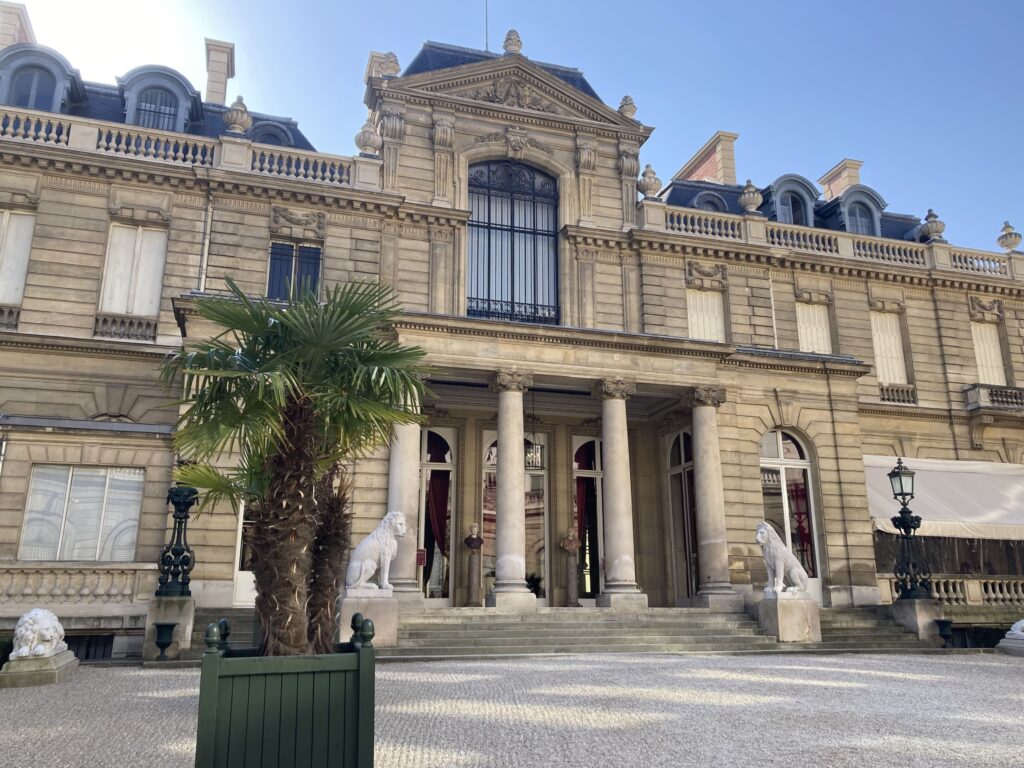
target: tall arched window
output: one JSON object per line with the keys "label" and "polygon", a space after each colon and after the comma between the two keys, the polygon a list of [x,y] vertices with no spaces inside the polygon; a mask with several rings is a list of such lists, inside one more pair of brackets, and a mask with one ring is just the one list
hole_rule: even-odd
{"label": "tall arched window", "polygon": [[178,102],[173,94],[162,88],[147,88],[139,96],[136,118],[137,124],[142,127],[172,131],[176,129]]}
{"label": "tall arched window", "polygon": [[468,189],[470,206],[467,293],[467,312],[469,316],[527,322],[555,324],[559,323],[557,238],[558,216],[558,193],[556,179],[534,168],[511,160],[477,163],[470,167]]}
{"label": "tall arched window", "polygon": [[812,579],[819,575],[815,538],[813,506],[811,487],[811,463],[804,448],[796,438],[788,433],[776,430],[767,433],[762,439],[760,449],[760,468],[764,517],[796,556]]}
{"label": "tall arched window", "polygon": [[55,77],[48,71],[40,67],[27,67],[20,70],[14,78],[11,93],[11,102],[13,106],[42,110],[52,110],[56,85]]}
{"label": "tall arched window", "polygon": [[584,599],[595,599],[602,589],[602,569],[603,549],[601,541],[603,536],[602,505],[602,473],[600,438],[585,436],[573,436],[573,475],[575,490],[573,501],[573,523],[576,527],[578,537],[581,542],[577,564],[578,596]]}
{"label": "tall arched window", "polygon": [[783,193],[780,200],[779,211],[779,222],[803,226],[808,226],[808,220],[804,203],[800,196],[794,193]]}
{"label": "tall arched window", "polygon": [[851,204],[848,210],[847,219],[847,230],[852,233],[864,235],[876,235],[873,218],[871,213],[865,204],[857,202]]}

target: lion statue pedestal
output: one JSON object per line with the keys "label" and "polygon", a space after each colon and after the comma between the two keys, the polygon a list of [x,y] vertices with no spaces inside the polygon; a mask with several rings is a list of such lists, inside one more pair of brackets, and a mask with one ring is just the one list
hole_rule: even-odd
{"label": "lion statue pedestal", "polygon": [[1004,638],[997,644],[996,649],[1011,656],[1024,657],[1024,619],[1016,622],[1006,634]]}
{"label": "lion statue pedestal", "polygon": [[755,541],[760,545],[765,562],[768,578],[763,599],[758,605],[759,622],[766,633],[775,635],[780,642],[821,642],[819,605],[807,592],[809,581],[805,569],[769,524],[762,522],[756,528]]}
{"label": "lion statue pedestal", "polygon": [[[394,510],[387,513],[375,529],[352,552],[346,575],[346,584],[339,611],[339,640],[347,642],[352,615],[359,613],[374,622],[375,632],[373,643],[377,648],[397,645],[398,612],[398,601],[393,596],[389,577],[391,563],[398,553],[398,540],[406,534],[407,527],[404,512]],[[377,584],[370,580],[377,575]]]}
{"label": "lion statue pedestal", "polygon": [[9,660],[0,671],[0,688],[6,688],[45,685],[61,682],[69,677],[77,668],[79,661],[64,641],[64,631],[57,617],[50,611],[43,609],[33,609],[20,618],[15,628],[13,648]]}

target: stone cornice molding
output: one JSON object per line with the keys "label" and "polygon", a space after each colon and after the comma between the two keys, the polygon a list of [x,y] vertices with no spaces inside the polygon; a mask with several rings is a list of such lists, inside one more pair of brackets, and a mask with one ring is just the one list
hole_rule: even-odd
{"label": "stone cornice molding", "polygon": [[510,391],[523,392],[533,386],[533,375],[516,371],[499,371],[495,373],[490,386],[493,391]]}
{"label": "stone cornice molding", "polygon": [[805,374],[827,374],[837,376],[858,378],[870,372],[872,367],[860,361],[853,361],[845,362],[837,360],[802,360],[794,358],[778,357],[764,357],[739,352],[725,360],[724,364],[740,368],[767,370]]}
{"label": "stone cornice molding", "polygon": [[724,387],[712,386],[697,386],[688,392],[685,399],[691,407],[706,406],[717,408],[723,404],[726,400],[726,391]]}
{"label": "stone cornice molding", "polygon": [[0,348],[29,350],[66,355],[76,355],[107,358],[134,358],[160,362],[170,353],[179,350],[180,346],[146,345],[124,342],[109,342],[92,339],[76,339],[26,334],[15,332],[0,332]]}
{"label": "stone cornice molding", "polygon": [[600,399],[620,399],[625,400],[636,394],[636,386],[634,382],[621,378],[603,379],[594,387],[594,395]]}

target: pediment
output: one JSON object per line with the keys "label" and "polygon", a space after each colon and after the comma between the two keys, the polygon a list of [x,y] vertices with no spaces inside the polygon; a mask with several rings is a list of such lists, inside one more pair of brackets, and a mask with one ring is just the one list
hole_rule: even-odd
{"label": "pediment", "polygon": [[522,56],[505,57],[388,80],[386,92],[394,94],[403,92],[462,101],[477,107],[483,106],[500,111],[523,111],[553,118],[600,123],[633,132],[649,133],[649,129],[635,120],[628,118],[589,95],[580,91]]}

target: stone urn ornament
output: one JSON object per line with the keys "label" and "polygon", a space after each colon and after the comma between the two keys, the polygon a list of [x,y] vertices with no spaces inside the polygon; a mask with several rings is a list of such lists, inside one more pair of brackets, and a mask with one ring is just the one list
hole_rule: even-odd
{"label": "stone urn ornament", "polygon": [[618,108],[618,112],[628,119],[634,119],[637,112],[637,108],[633,98],[629,95],[624,95]]}
{"label": "stone urn ornament", "polygon": [[643,195],[645,199],[657,199],[657,194],[660,190],[662,185],[661,181],[657,176],[651,165],[647,164],[641,176],[641,178],[637,183],[637,189]]}
{"label": "stone urn ornament", "polygon": [[739,202],[747,215],[758,215],[758,210],[763,202],[763,196],[755,185],[748,179],[739,197]]}
{"label": "stone urn ornament", "polygon": [[223,115],[223,121],[229,133],[244,134],[251,128],[253,121],[244,102],[243,98],[240,94],[228,109]]}
{"label": "stone urn ornament", "polygon": [[946,226],[944,222],[940,220],[938,216],[932,209],[928,209],[924,222],[921,226],[920,232],[923,240],[927,242],[945,242],[942,236]]}
{"label": "stone urn ornament", "polygon": [[509,29],[503,42],[503,49],[506,54],[515,55],[520,54],[522,47],[522,41],[518,32],[514,29]]}
{"label": "stone urn ornament", "polygon": [[1004,221],[1004,225],[1001,230],[1001,234],[997,239],[997,244],[1009,253],[1015,251],[1022,241],[1022,235],[1014,230],[1012,226],[1008,221]]}
{"label": "stone urn ornament", "polygon": [[354,138],[356,146],[362,154],[377,155],[382,146],[383,142],[382,138],[379,134],[372,118],[372,113],[368,113],[367,118],[361,129]]}

